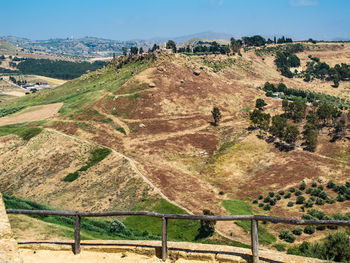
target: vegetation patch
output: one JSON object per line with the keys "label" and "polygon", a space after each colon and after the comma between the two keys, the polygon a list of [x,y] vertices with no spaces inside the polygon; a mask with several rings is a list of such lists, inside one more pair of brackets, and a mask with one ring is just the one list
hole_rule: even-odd
{"label": "vegetation patch", "polygon": [[0,118],[14,113],[19,111],[23,109],[25,107],[13,107],[15,108],[1,109],[0,110]]}
{"label": "vegetation patch", "polygon": [[0,136],[6,136],[4,135],[14,134],[21,137],[22,139],[27,140],[27,141],[41,133],[42,129],[42,128],[32,125],[39,125],[43,122],[35,122],[33,123],[25,123],[9,125],[4,126],[0,127]]}
{"label": "vegetation patch", "polygon": [[214,72],[218,72],[222,70],[227,67],[229,67],[235,64],[236,60],[232,58],[226,58],[228,59],[220,60],[216,60],[212,61],[205,59],[203,64],[213,69]]}
{"label": "vegetation patch", "polygon": [[[241,200],[225,200],[223,201],[222,202],[222,206],[232,215],[251,215],[252,213],[251,206],[245,202]],[[261,226],[259,226],[258,233],[259,237],[259,241],[263,244],[270,244],[276,241],[276,237]],[[251,222],[249,221],[236,221],[235,223],[244,229],[247,233],[252,231],[251,230]]]}
{"label": "vegetation patch", "polygon": [[348,248],[349,245],[348,240],[348,235],[344,232],[337,232],[327,235],[322,241],[313,243],[304,242],[300,245],[295,246],[288,249],[287,253],[297,255],[309,257],[317,258],[325,260],[340,262],[349,262],[350,258],[350,252]]}
{"label": "vegetation patch", "polygon": [[[159,239],[159,236],[154,236],[132,229],[127,228],[123,223],[118,220],[106,220],[90,218],[82,218],[81,223],[81,238],[84,240],[90,239],[95,240],[100,239],[104,240],[117,239],[117,240],[122,239]],[[64,228],[69,229],[60,233],[65,237],[70,238],[74,238],[75,217],[60,216],[44,215],[46,216],[36,215],[28,215],[31,217],[36,218],[42,221],[64,227]],[[54,210],[54,209],[46,205],[4,194],[3,197],[6,209],[16,209],[39,210]]]}
{"label": "vegetation patch", "polygon": [[90,71],[94,71],[106,65],[106,62],[102,61],[96,61],[92,63],[86,62],[77,62],[57,60],[43,59],[36,59],[28,58],[18,63],[17,67],[22,74],[29,74],[40,75],[54,78],[63,79],[73,79],[78,77]]}
{"label": "vegetation patch", "polygon": [[104,148],[99,148],[95,149],[90,152],[90,157],[87,163],[78,170],[72,173],[69,173],[63,180],[67,182],[71,182],[77,179],[82,171],[87,171],[89,168],[98,163],[104,159],[111,153],[111,149],[103,147]]}
{"label": "vegetation patch", "polygon": [[[168,236],[169,240],[178,241],[195,241],[195,237],[197,236],[200,225],[199,221],[189,220],[168,220]],[[128,227],[134,229],[138,229],[139,231],[143,231],[148,234],[157,235],[161,236],[161,226],[162,222],[160,218],[156,218],[143,216],[129,216],[122,222]],[[152,211],[160,213],[175,214],[187,214],[185,211],[163,199],[156,201],[152,199],[146,199],[142,204],[135,206],[132,210],[136,211],[145,210]]]}

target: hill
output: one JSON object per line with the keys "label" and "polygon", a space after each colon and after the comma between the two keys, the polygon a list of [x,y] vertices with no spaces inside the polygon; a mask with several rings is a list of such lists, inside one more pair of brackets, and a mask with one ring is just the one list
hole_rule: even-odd
{"label": "hill", "polygon": [[[242,55],[198,55],[187,56],[183,54],[153,53],[140,56],[118,58],[104,68],[84,75],[59,87],[0,104],[0,111],[20,115],[23,108],[30,110],[32,106],[55,103],[63,103],[58,115],[44,121],[0,127],[1,153],[0,166],[0,186],[3,193],[60,208],[91,210],[137,209],[150,210],[158,208],[150,200],[166,200],[186,212],[201,213],[206,208],[217,214],[265,214],[288,217],[317,216],[311,208],[295,204],[299,194],[310,199],[314,187],[326,193],[328,197],[337,198],[339,191],[347,191],[346,177],[350,173],[349,140],[345,137],[332,143],[326,127],[321,129],[318,138],[319,144],[314,152],[304,151],[300,140],[294,150],[285,151],[267,139],[263,139],[258,130],[250,128],[249,113],[254,109],[256,98],[263,98],[267,104],[265,112],[275,115],[283,112],[281,99],[268,97],[263,89],[266,81],[277,85],[282,82],[290,89],[316,92],[338,97],[345,106],[349,99],[349,81],[341,81],[338,88],[333,88],[330,81],[315,79],[307,83],[301,78],[288,78],[281,75],[274,62],[276,54],[275,49],[261,51],[259,47],[243,50]],[[317,57],[331,65],[349,62],[350,43],[320,43],[316,45],[304,43],[304,50],[298,53],[302,69],[306,67],[310,55]],[[216,225],[217,234],[207,242],[233,242],[228,239],[248,244],[250,227],[240,221],[236,224],[221,222]],[[260,240],[265,247],[284,249],[292,246],[278,238],[280,230],[293,230],[290,226],[267,224],[260,227]],[[330,216],[338,211],[345,218],[350,211],[349,200],[339,200],[312,206]],[[97,147],[108,147],[114,153],[86,170],[79,170],[88,162],[91,150]],[[296,243],[319,240],[335,230],[318,229],[315,234],[304,233],[296,238]],[[222,116],[219,126],[211,126],[213,105],[220,109]],[[33,127],[44,130],[27,141],[21,138],[23,126],[32,134]],[[260,197],[274,199],[280,191],[280,198],[268,209],[262,209],[267,206]],[[76,172],[76,178],[70,182],[64,181],[67,174]],[[195,241],[193,233],[198,226],[194,226],[186,240]],[[333,180],[339,188],[327,188],[328,180]],[[301,193],[295,194],[303,181],[306,185]],[[301,130],[306,119],[296,124]],[[147,232],[158,234],[150,227]],[[131,222],[126,221],[130,227],[136,227]],[[167,207],[162,206],[162,211],[169,211]]]}
{"label": "hill", "polygon": [[74,57],[111,57],[115,54],[122,54],[122,47],[125,46],[129,48],[132,46],[141,46],[145,49],[152,47],[153,43],[141,40],[129,41],[121,41],[98,38],[92,37],[88,37],[73,39],[73,38],[41,40],[32,40],[24,38],[15,37],[11,36],[7,36],[2,38],[12,44],[24,49],[33,50],[53,54]]}

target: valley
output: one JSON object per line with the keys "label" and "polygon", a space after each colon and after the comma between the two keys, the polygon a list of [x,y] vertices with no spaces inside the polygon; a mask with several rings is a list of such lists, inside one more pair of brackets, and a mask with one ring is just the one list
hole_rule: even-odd
{"label": "valley", "polygon": [[[332,87],[332,82],[318,79],[307,82],[298,77],[290,78],[281,75],[274,62],[275,52],[259,52],[260,47],[254,47],[233,55],[212,54],[202,55],[189,55],[164,51],[158,51],[132,56],[117,57],[104,67],[52,88],[0,103],[0,113],[4,113],[0,121],[0,191],[8,196],[31,201],[57,209],[88,211],[143,210],[167,213],[185,213],[202,214],[206,208],[217,215],[238,214],[257,214],[299,218],[315,207],[330,217],[337,213],[344,215],[350,211],[350,200],[345,200],[302,208],[296,204],[296,191],[302,182],[306,184],[303,195],[308,198],[307,189],[321,187],[330,197],[337,198],[337,193],[326,186],[331,179],[338,186],[346,186],[350,169],[349,121],[343,138],[334,142],[330,141],[327,128],[321,129],[318,136],[318,144],[314,152],[304,151],[300,142],[292,151],[282,151],[269,141],[262,139],[258,129],[251,129],[250,115],[259,97],[266,101],[265,112],[274,115],[283,113],[281,99],[267,96],[263,89],[266,82],[276,85],[283,82],[288,88],[331,95],[339,98],[344,105],[350,101],[350,81],[341,81],[338,88]],[[199,222],[182,224],[174,223],[178,230],[189,230],[181,236],[175,231],[170,234],[170,240],[226,244],[249,247],[250,226],[237,222],[218,222],[213,236],[200,240],[196,239]],[[10,220],[17,238],[21,239],[39,232],[38,238],[70,238],[72,234],[71,225],[63,225],[27,217],[11,215]],[[350,63],[350,43],[301,43],[305,50],[296,54],[300,59],[301,70],[305,70],[310,54],[333,66],[342,63]],[[315,242],[335,231],[330,229],[316,230],[315,234],[304,233],[297,236],[293,245],[278,238],[282,230],[293,231],[293,227],[280,224],[266,224],[261,226],[260,236],[261,244],[264,248],[285,250],[304,241]],[[81,168],[88,164],[93,150],[103,148],[111,149],[109,154],[85,170]],[[160,233],[156,221],[146,222],[141,226],[147,233],[144,238],[157,239]],[[141,228],[129,218],[120,218],[136,238],[142,235]],[[269,201],[262,201],[272,192],[272,200],[282,189],[285,193],[268,209],[264,209]],[[212,107],[219,107],[222,116],[218,126],[213,126]],[[78,171],[78,177],[71,181],[63,181],[67,175]],[[47,223],[66,229],[49,232]],[[91,239],[96,234],[87,232],[83,239]],[[30,227],[24,231],[21,219]],[[287,191],[292,193],[285,199]]]}

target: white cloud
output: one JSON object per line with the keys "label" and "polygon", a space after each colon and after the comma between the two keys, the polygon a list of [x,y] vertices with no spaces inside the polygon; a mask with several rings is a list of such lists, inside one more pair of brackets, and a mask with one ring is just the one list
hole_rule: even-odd
{"label": "white cloud", "polygon": [[290,5],[294,7],[303,6],[315,6],[319,5],[319,0],[290,0],[289,3]]}

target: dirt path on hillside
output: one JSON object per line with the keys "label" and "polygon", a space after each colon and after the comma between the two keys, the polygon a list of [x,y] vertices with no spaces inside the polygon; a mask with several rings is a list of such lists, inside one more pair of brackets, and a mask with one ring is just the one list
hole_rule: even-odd
{"label": "dirt path on hillside", "polygon": [[[165,133],[146,135],[136,137],[138,138],[133,138],[130,142],[131,145],[136,145],[140,144],[156,142],[156,141],[165,140],[176,137],[182,136],[188,134],[194,134],[199,132],[204,133],[206,132],[202,130],[207,130],[209,126],[210,127],[208,123],[204,124],[195,128],[178,131],[172,132],[163,132]],[[227,116],[223,118],[222,119],[221,123],[227,125],[231,123],[232,123],[233,116]],[[237,123],[236,121],[235,124]]]}
{"label": "dirt path on hillside", "polygon": [[[233,240],[237,240],[238,237],[241,242],[249,243],[249,237],[244,233],[243,229],[236,225],[231,222],[220,222],[217,227],[216,232],[222,236],[226,237],[228,239]],[[185,211],[189,214],[194,214],[191,211],[182,205],[174,201],[169,199],[164,193],[145,176],[141,173],[137,166],[135,161],[121,153],[111,149],[113,153],[127,160],[134,171],[137,174],[149,185],[164,199],[175,206],[179,207]],[[68,137],[81,142],[87,142],[81,139],[74,136],[68,135],[62,132],[52,129],[47,129],[61,135]],[[230,237],[229,233],[232,235]],[[231,234],[234,233],[234,235]]]}
{"label": "dirt path on hillside", "polygon": [[36,121],[49,119],[57,114],[59,110],[63,105],[63,103],[55,103],[53,104],[41,105],[29,107],[17,113],[7,116],[0,118],[0,126],[8,125],[13,124],[19,123]]}
{"label": "dirt path on hillside", "polygon": [[[192,214],[189,210],[181,205],[176,203],[173,201],[172,201],[166,196],[162,193],[162,191],[151,182],[148,179],[148,178],[143,175],[139,170],[134,160],[130,158],[119,152],[115,151],[115,150],[110,148],[114,154],[115,154],[127,160],[130,164],[130,165],[136,174],[137,174],[149,185],[163,198],[169,202],[181,208],[187,212],[187,213]],[[49,130],[59,134],[73,139],[81,142],[86,142],[86,141],[76,137],[69,135],[66,134],[53,129],[47,129]]]}

